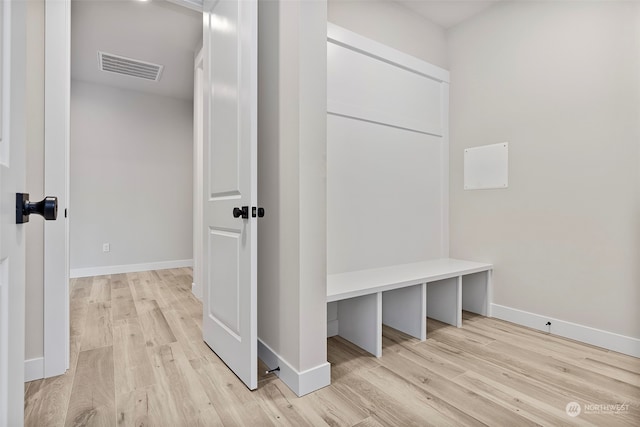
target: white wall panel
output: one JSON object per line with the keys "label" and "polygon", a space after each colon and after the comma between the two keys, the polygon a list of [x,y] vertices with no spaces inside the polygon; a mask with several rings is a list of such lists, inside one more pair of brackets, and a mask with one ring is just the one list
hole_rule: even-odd
{"label": "white wall panel", "polygon": [[442,175],[441,154],[441,138],[347,118],[328,115],[328,172],[328,274],[418,261],[440,257],[442,216],[441,185]]}
{"label": "white wall panel", "polygon": [[444,70],[334,25],[329,25],[327,93],[327,224],[328,274],[414,262],[447,256],[448,225],[448,165],[442,160],[448,158],[447,119],[448,73]]}
{"label": "white wall panel", "polygon": [[330,113],[349,116],[412,130],[442,136],[442,119],[441,82],[382,60],[362,52],[328,42],[327,52],[328,58],[328,109]]}
{"label": "white wall panel", "polygon": [[508,188],[508,142],[494,144],[464,149],[464,189],[468,190],[485,189]]}

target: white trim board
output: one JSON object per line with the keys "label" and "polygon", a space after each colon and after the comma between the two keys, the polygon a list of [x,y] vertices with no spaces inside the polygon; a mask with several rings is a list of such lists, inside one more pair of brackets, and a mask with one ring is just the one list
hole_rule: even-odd
{"label": "white trim board", "polygon": [[195,282],[191,282],[191,293],[192,293],[194,297],[198,298],[198,301],[202,302],[202,299],[204,295],[204,288],[203,288],[201,283],[199,284]]}
{"label": "white trim board", "polygon": [[[442,121],[441,125],[442,133],[442,139],[441,164],[443,168],[442,173],[443,178],[441,187],[442,213],[441,240],[441,256],[447,258],[450,256],[450,247],[449,202],[450,204],[449,195],[449,149],[450,145],[449,140],[449,96],[450,88],[448,83],[443,82],[441,86],[442,111],[448,112],[442,115]],[[491,298],[487,300],[491,303]]]}
{"label": "white trim board", "polygon": [[179,260],[155,262],[138,264],[132,264],[109,266],[105,266],[81,268],[70,269],[70,277],[73,278],[87,277],[116,274],[147,271],[167,269],[189,267],[193,266],[193,259],[188,259],[186,260]]}
{"label": "white trim board", "polygon": [[449,83],[450,79],[450,75],[449,71],[420,59],[373,40],[339,26],[331,23],[327,23],[327,40],[330,42],[378,59],[382,61],[416,73],[437,81]]}
{"label": "white trim board", "polygon": [[24,364],[24,368],[25,382],[27,382],[42,379],[44,378],[44,359],[45,358],[41,357],[25,360]]}
{"label": "white trim board", "polygon": [[277,376],[299,397],[300,397],[330,385],[331,381],[330,368],[330,364],[327,362],[310,369],[300,372],[294,368],[267,345],[258,338],[258,356],[265,364],[270,369],[281,368],[273,374]]}
{"label": "white trim board", "polygon": [[192,292],[195,297],[201,302],[203,301],[203,288],[202,284],[197,284],[199,283],[192,282]]}
{"label": "white trim board", "polygon": [[[516,309],[496,304],[491,304],[492,312],[492,317],[535,329],[544,332],[551,332],[551,334],[593,345],[621,353],[636,357],[640,357],[640,339],[634,338],[574,323]],[[544,326],[547,322],[551,322],[551,327]]]}

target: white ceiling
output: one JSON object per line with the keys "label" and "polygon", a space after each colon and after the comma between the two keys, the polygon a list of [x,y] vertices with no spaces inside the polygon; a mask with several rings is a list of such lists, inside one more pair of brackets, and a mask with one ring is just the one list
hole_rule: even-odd
{"label": "white ceiling", "polygon": [[[73,0],[71,8],[71,75],[74,79],[128,89],[191,100],[193,93],[193,71],[195,50],[200,46],[202,38],[202,15],[194,11],[163,0],[144,2],[133,0]],[[156,82],[100,71],[98,65],[98,50],[105,52],[162,65],[164,69],[160,80]]]}
{"label": "white ceiling", "polygon": [[434,23],[446,29],[454,26],[486,9],[501,0],[395,0]]}

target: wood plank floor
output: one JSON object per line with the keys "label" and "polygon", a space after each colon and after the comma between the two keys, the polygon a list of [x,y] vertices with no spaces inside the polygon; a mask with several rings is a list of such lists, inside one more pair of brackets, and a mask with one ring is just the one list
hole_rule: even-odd
{"label": "wood plank floor", "polygon": [[[377,359],[337,336],[328,340],[328,358],[332,365],[332,386],[298,399],[276,376],[262,374],[258,390],[250,393],[201,340],[202,305],[191,293],[191,269],[177,269],[77,279],[72,280],[71,307],[71,368],[65,375],[25,384],[25,417],[27,426],[362,426],[526,426],[531,425],[640,426],[640,360],[496,320],[465,313],[463,328],[459,329],[428,319],[428,340],[423,343],[385,326],[382,358]],[[565,411],[570,401],[580,404],[581,413],[573,418]]]}

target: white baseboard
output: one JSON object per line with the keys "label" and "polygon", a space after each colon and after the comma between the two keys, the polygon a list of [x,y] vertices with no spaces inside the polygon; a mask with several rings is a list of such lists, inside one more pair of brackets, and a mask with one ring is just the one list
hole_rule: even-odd
{"label": "white baseboard", "polygon": [[[551,332],[552,334],[582,342],[625,354],[636,357],[640,357],[640,339],[626,336],[582,325],[524,311],[496,304],[491,304],[492,313],[492,317],[535,329],[545,332]],[[546,322],[551,322],[551,326],[546,326]]]}
{"label": "white baseboard", "polygon": [[193,259],[188,259],[186,260],[179,260],[155,262],[139,264],[131,264],[110,266],[106,266],[82,268],[74,268],[70,269],[70,278],[90,277],[95,276],[136,272],[187,267],[193,267]]}
{"label": "white baseboard", "polygon": [[196,298],[202,302],[203,300],[203,288],[201,284],[192,283],[192,292]]}
{"label": "white baseboard", "polygon": [[25,382],[27,382],[44,378],[44,357],[36,358],[25,360],[24,372],[25,376]]}
{"label": "white baseboard", "polygon": [[276,353],[259,339],[258,342],[258,357],[271,369],[279,367],[279,371],[274,372],[298,397],[302,396],[327,386],[330,385],[330,364],[327,362],[316,367],[300,372],[295,369],[285,360]]}

